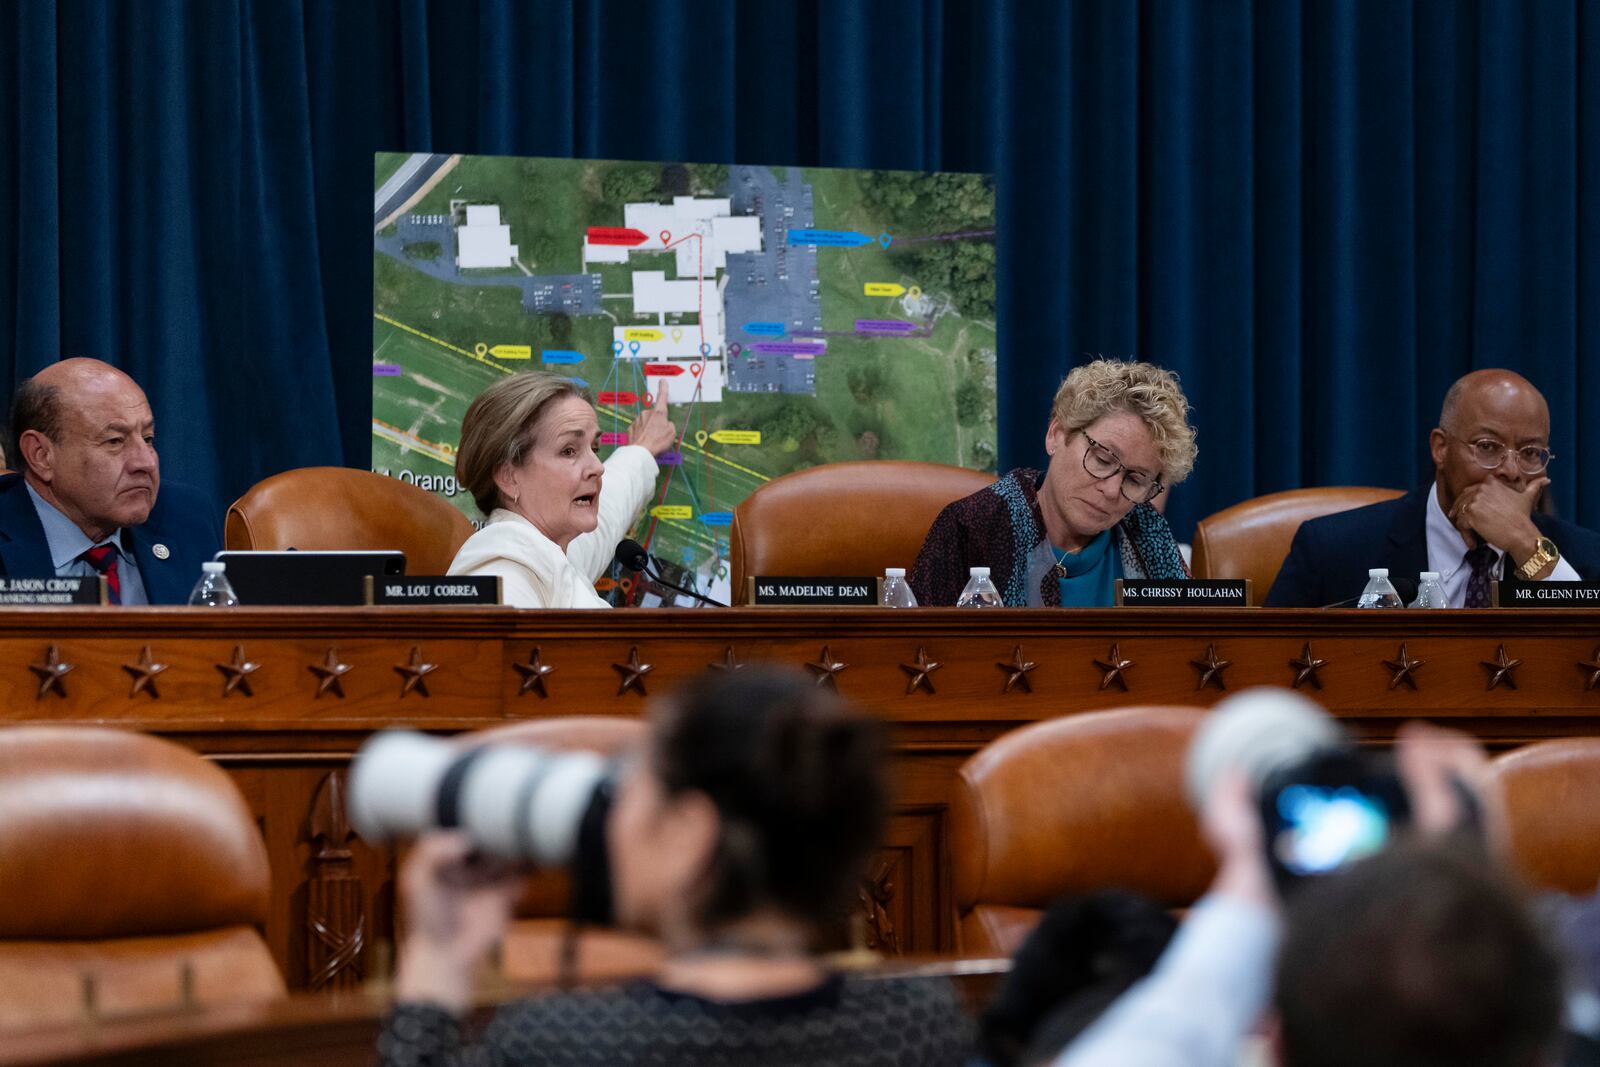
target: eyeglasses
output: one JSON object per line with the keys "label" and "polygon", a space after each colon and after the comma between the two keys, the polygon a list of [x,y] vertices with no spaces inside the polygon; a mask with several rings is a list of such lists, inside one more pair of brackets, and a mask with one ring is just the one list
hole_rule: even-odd
{"label": "eyeglasses", "polygon": [[1083,464],[1087,473],[1096,480],[1103,480],[1121,474],[1120,494],[1126,499],[1136,504],[1148,503],[1161,493],[1164,487],[1158,478],[1154,478],[1132,469],[1122,464],[1116,454],[1096,441],[1085,431],[1079,431],[1088,443],[1083,456]]}
{"label": "eyeglasses", "polygon": [[1487,470],[1496,470],[1510,457],[1514,456],[1517,466],[1522,473],[1531,475],[1543,472],[1554,455],[1548,448],[1529,445],[1517,448],[1506,445],[1495,439],[1486,437],[1471,441],[1460,438],[1446,431],[1442,431],[1448,437],[1466,446],[1477,466]]}

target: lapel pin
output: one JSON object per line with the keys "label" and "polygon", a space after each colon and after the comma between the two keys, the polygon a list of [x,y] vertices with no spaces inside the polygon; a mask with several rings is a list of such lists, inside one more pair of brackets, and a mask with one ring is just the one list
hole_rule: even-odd
{"label": "lapel pin", "polygon": [[152,548],[153,555],[158,559],[164,560],[169,557],[170,552],[166,545],[157,542]]}

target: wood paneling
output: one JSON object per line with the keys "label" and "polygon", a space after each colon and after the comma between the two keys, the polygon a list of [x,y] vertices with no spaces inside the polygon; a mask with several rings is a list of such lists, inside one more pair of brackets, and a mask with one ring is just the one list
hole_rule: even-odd
{"label": "wood paneling", "polygon": [[[1550,736],[1594,733],[1600,725],[1599,667],[1600,613],[1561,611],[1352,612],[1124,608],[1107,611],[798,609],[676,610],[641,612],[519,612],[500,608],[246,609],[72,609],[0,613],[0,705],[9,721],[100,723],[147,730],[175,739],[227,767],[257,815],[272,861],[275,897],[266,937],[292,988],[345,988],[360,981],[374,945],[392,937],[393,857],[355,838],[333,816],[336,775],[371,731],[398,724],[449,734],[526,718],[579,714],[639,715],[653,698],[709,665],[774,660],[808,672],[892,724],[899,806],[860,903],[867,932],[889,951],[943,952],[953,947],[945,809],[953,776],[966,756],[1015,725],[1053,716],[1134,704],[1210,703],[1250,685],[1295,683],[1335,711],[1359,736],[1381,744],[1404,718],[1425,716],[1470,729],[1498,748]],[[1417,687],[1392,683],[1402,643]],[[255,664],[245,684],[227,688],[241,664]],[[1106,679],[1114,645],[1121,674]],[[136,689],[151,664],[165,667]]]}

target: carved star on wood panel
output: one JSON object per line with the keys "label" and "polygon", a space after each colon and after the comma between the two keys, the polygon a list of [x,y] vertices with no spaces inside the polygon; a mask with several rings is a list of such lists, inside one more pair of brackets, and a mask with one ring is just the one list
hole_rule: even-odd
{"label": "carved star on wood panel", "polygon": [[1585,683],[1585,691],[1591,691],[1600,685],[1600,646],[1597,646],[1592,654],[1589,661],[1578,661],[1577,666],[1581,669],[1586,670],[1589,675]]}
{"label": "carved star on wood panel", "polygon": [[1009,693],[1015,687],[1020,685],[1024,692],[1031,692],[1031,683],[1027,674],[1038,667],[1036,663],[1025,659],[1018,644],[1014,649],[1011,661],[998,661],[995,666],[1008,673],[1002,692]]}
{"label": "carved star on wood panel", "polygon": [[1125,693],[1129,689],[1126,673],[1136,665],[1134,661],[1124,658],[1120,652],[1120,644],[1113,642],[1106,659],[1094,659],[1094,665],[1102,671],[1102,677],[1098,688],[1102,691],[1115,684]]}
{"label": "carved star on wood panel", "polygon": [[1318,671],[1329,662],[1316,657],[1308,640],[1304,645],[1300,657],[1289,660],[1289,664],[1296,672],[1291,688],[1299,689],[1304,683],[1319,691],[1322,687]]}
{"label": "carved star on wood panel", "polygon": [[411,692],[416,692],[425,697],[430,696],[427,686],[427,676],[438,669],[438,664],[424,662],[418,645],[412,645],[407,662],[403,664],[396,664],[393,668],[403,679],[400,695],[402,699]]}
{"label": "carved star on wood panel", "polygon": [[544,664],[541,658],[541,649],[535,646],[527,663],[513,662],[513,668],[520,674],[522,679],[517,695],[521,696],[533,690],[543,699],[549,696],[546,684],[545,677],[557,669],[553,666]]}
{"label": "carved star on wood panel", "polygon": [[1231,665],[1231,661],[1219,658],[1214,642],[1208,645],[1204,660],[1191,660],[1191,665],[1195,667],[1199,673],[1199,680],[1196,687],[1197,691],[1204,688],[1210,683],[1220,690],[1226,690],[1226,685],[1223,672]]}
{"label": "carved star on wood panel", "polygon": [[318,690],[315,698],[319,698],[325,693],[330,692],[343,700],[342,677],[353,669],[352,665],[340,661],[336,647],[330,646],[327,650],[323,662],[309,665],[308,669],[319,678]]}
{"label": "carved star on wood panel", "polygon": [[617,695],[621,696],[634,688],[642,697],[647,695],[645,676],[653,670],[653,665],[641,662],[637,645],[631,647],[626,664],[613,663],[611,667],[619,673],[620,681]]}
{"label": "carved star on wood panel", "polygon": [[245,697],[253,697],[249,676],[260,669],[260,664],[246,660],[242,645],[234,645],[229,662],[215,664],[216,669],[224,675],[223,697],[225,698],[236,691],[242,692]]}
{"label": "carved star on wood panel", "polygon": [[1414,691],[1418,689],[1415,674],[1426,662],[1422,660],[1414,660],[1409,657],[1406,643],[1402,641],[1396,660],[1384,660],[1383,664],[1393,672],[1388,688],[1392,690],[1404,683]]}
{"label": "carved star on wood panel", "polygon": [[1481,665],[1490,673],[1485,691],[1491,691],[1503,683],[1512,690],[1518,689],[1513,672],[1521,663],[1521,659],[1508,659],[1505,646],[1502,642],[1497,648],[1495,659],[1480,661]]}
{"label": "carved star on wood panel", "polygon": [[160,699],[156,683],[157,676],[166,670],[168,665],[154,661],[151,646],[147,644],[142,647],[136,662],[122,665],[122,669],[130,674],[132,681],[129,695],[130,699],[145,691],[154,699]]}
{"label": "carved star on wood panel", "polygon": [[726,646],[723,660],[710,662],[707,666],[713,670],[732,672],[743,670],[746,665],[738,661],[731,646]]}
{"label": "carved star on wood panel", "polygon": [[42,699],[53,690],[61,699],[66,697],[64,682],[65,676],[73,670],[75,665],[61,661],[58,644],[51,644],[46,651],[42,662],[29,665],[29,670],[38,676],[39,683],[36,699]]}
{"label": "carved star on wood panel", "polygon": [[924,645],[919,647],[914,662],[909,664],[900,664],[900,668],[908,674],[906,695],[911,695],[919,688],[924,688],[931,694],[936,693],[931,678],[932,673],[942,667],[942,663],[928,659]]}
{"label": "carved star on wood panel", "polygon": [[831,646],[823,645],[817,661],[805,663],[806,667],[815,673],[817,686],[827,685],[836,689],[837,684],[836,676],[850,666],[847,662],[836,660],[831,653]]}

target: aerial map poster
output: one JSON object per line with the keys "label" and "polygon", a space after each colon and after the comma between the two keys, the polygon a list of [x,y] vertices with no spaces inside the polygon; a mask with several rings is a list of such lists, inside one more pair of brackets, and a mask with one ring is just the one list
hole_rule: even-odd
{"label": "aerial map poster", "polygon": [[[499,376],[536,366],[571,376],[585,385],[601,419],[602,456],[621,443],[639,409],[664,388],[680,447],[662,457],[656,495],[634,533],[681,581],[726,600],[729,525],[734,507],[767,480],[817,464],[864,459],[912,459],[994,470],[996,451],[995,198],[988,175],[727,165],[384,153],[375,156],[372,469],[443,495],[478,523],[483,519],[453,475],[461,419],[474,396]],[[620,603],[643,595],[619,574],[599,582]]]}

